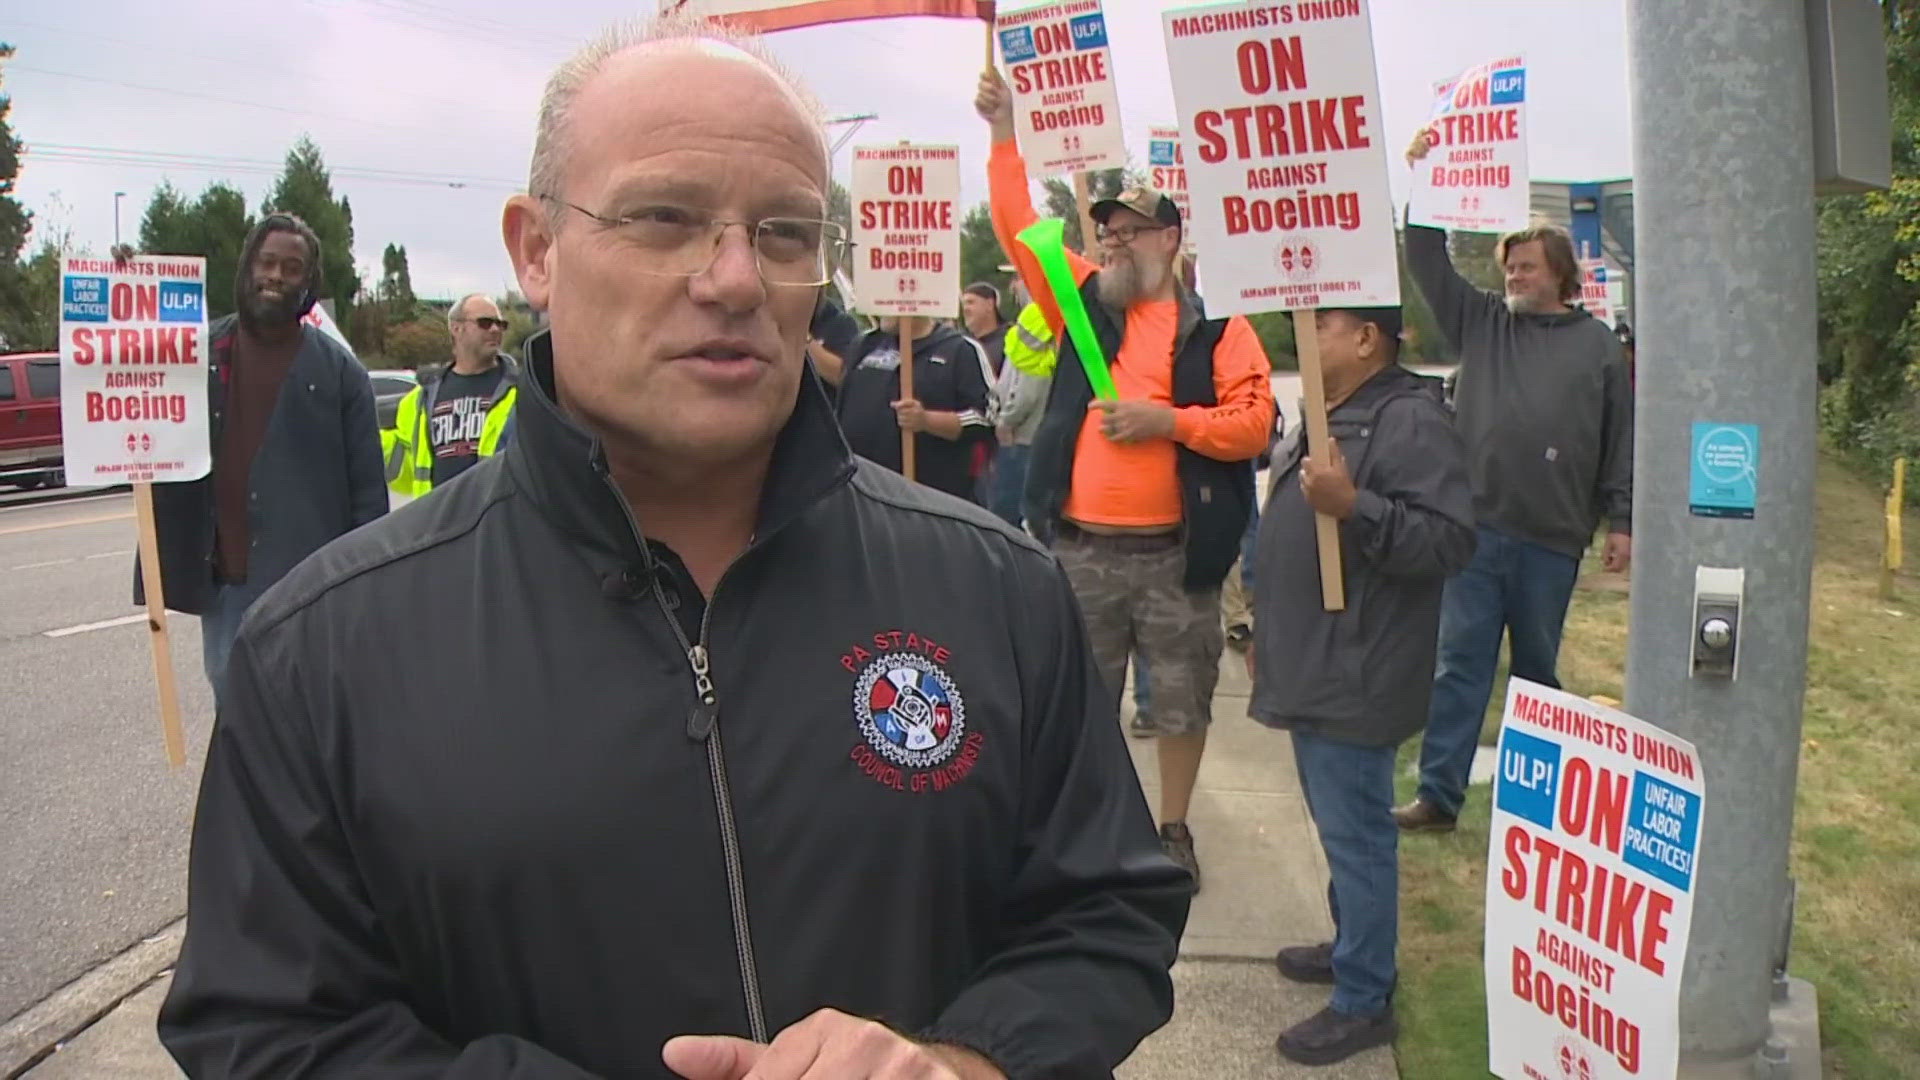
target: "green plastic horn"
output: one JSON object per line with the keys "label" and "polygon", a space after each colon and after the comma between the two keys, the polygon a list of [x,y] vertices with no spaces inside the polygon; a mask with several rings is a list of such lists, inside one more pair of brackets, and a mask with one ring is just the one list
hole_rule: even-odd
{"label": "green plastic horn", "polygon": [[1089,319],[1078,285],[1074,280],[1064,244],[1064,222],[1057,218],[1044,218],[1018,233],[1017,239],[1033,252],[1040,264],[1081,363],[1097,396],[1111,400],[1118,397],[1107,362]]}

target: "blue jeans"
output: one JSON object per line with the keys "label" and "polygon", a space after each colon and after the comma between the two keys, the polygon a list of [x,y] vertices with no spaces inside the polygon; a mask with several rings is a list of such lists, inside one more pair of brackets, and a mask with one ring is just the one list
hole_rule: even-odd
{"label": "blue jeans", "polygon": [[1331,1007],[1348,1016],[1373,1017],[1388,1012],[1396,977],[1398,893],[1397,876],[1398,829],[1392,817],[1394,746],[1370,747],[1336,741],[1303,731],[1293,732],[1293,747],[1303,792],[1330,869],[1329,905],[1335,928],[1332,962],[1335,980]]}
{"label": "blue jeans", "polygon": [[[1257,538],[1259,519],[1259,510],[1257,502],[1249,516],[1248,524],[1243,534],[1239,564],[1243,589],[1250,603],[1254,587],[1254,554]],[[1136,714],[1145,714],[1149,708],[1150,692],[1147,669],[1137,651],[1132,660]]]}
{"label": "blue jeans", "polygon": [[256,596],[243,586],[218,583],[212,592],[200,620],[203,668],[214,693],[217,709],[223,700],[226,672],[232,644],[243,616]]}
{"label": "blue jeans", "polygon": [[1509,640],[1512,675],[1558,689],[1556,666],[1562,629],[1579,568],[1579,559],[1481,527],[1477,531],[1477,549],[1469,567],[1446,582],[1443,596],[1436,675],[1421,756],[1420,798],[1452,816],[1464,806],[1472,763],[1497,670],[1503,632]]}
{"label": "blue jeans", "polygon": [[1028,445],[1003,445],[997,450],[991,471],[990,494],[987,506],[993,513],[1017,529],[1023,521],[1022,500],[1032,448]]}

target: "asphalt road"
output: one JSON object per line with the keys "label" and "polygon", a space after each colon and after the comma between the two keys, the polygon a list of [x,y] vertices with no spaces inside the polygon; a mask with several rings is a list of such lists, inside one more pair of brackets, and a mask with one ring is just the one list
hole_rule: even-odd
{"label": "asphalt road", "polygon": [[197,619],[174,614],[168,622],[189,753],[187,768],[171,769],[165,757],[145,619],[49,637],[47,632],[124,618],[139,612],[131,603],[131,569],[136,538],[132,498],[124,493],[66,498],[0,498],[0,1021],[12,1016],[180,915],[185,911],[185,865],[194,795],[214,711],[200,667]]}

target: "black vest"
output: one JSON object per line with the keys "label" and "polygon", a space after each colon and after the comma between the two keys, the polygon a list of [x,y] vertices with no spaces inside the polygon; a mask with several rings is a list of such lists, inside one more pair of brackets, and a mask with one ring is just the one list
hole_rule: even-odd
{"label": "black vest", "polygon": [[[1177,445],[1177,474],[1181,490],[1186,554],[1185,588],[1196,593],[1218,588],[1238,557],[1241,539],[1255,500],[1255,481],[1252,461],[1223,462]],[[1022,507],[1029,526],[1042,541],[1050,544],[1071,484],[1077,441],[1094,392],[1069,335],[1063,330],[1057,335],[1059,354],[1044,414],[1034,438]],[[1216,406],[1213,354],[1222,337],[1227,320],[1202,318],[1188,297],[1183,297],[1174,346],[1172,395],[1175,406]],[[1110,366],[1118,358],[1125,326],[1098,298],[1095,274],[1080,288],[1089,319]]]}

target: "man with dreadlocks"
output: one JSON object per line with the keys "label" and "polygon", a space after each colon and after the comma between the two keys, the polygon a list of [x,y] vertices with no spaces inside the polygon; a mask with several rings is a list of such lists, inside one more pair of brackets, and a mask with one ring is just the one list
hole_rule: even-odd
{"label": "man with dreadlocks", "polygon": [[[227,654],[244,612],[263,593],[315,549],[386,512],[387,503],[373,393],[367,372],[351,353],[303,319],[318,298],[321,248],[315,233],[293,214],[270,214],[247,236],[236,280],[236,312],[211,325],[209,386],[213,466],[209,476],[192,482],[155,484],[154,501],[165,602],[170,609],[200,616],[204,667],[218,702],[222,694]],[[135,601],[144,604],[144,590],[135,566]]]}

